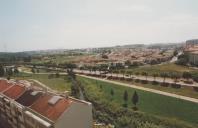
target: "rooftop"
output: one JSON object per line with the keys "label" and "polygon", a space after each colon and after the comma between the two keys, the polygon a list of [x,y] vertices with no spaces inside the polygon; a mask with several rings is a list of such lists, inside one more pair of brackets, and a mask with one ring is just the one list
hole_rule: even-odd
{"label": "rooftop", "polygon": [[31,106],[38,98],[39,100],[39,96],[40,98],[43,93],[40,91],[35,91],[31,89],[29,90],[28,90],[16,100],[16,101],[24,106]]}
{"label": "rooftop", "polygon": [[63,98],[63,97],[54,96],[50,94],[44,94],[46,95],[42,95],[30,108],[44,116],[53,121],[56,121],[61,115],[70,105],[72,102],[72,100]]}
{"label": "rooftop", "polygon": [[9,88],[12,84],[8,83],[7,80],[0,80],[0,92],[2,92]]}
{"label": "rooftop", "polygon": [[25,92],[26,88],[23,86],[15,84],[16,85],[14,85],[4,92],[2,93],[5,95],[9,97],[9,98],[16,99]]}

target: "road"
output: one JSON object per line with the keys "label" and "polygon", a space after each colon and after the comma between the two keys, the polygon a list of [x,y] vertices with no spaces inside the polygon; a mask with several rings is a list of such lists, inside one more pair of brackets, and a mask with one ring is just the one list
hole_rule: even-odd
{"label": "road", "polygon": [[[147,76],[147,78],[144,76],[131,75],[131,76],[133,79],[146,80],[151,82],[155,79],[151,76]],[[93,71],[91,72],[87,70],[80,70],[74,69],[74,72],[77,73],[81,73],[83,72],[85,74],[95,74],[100,75],[101,72],[97,71]],[[114,76],[112,77],[124,78],[122,77],[126,78],[126,79],[131,77],[125,75],[123,76],[123,74],[117,74],[111,73],[113,74],[107,73],[106,75],[107,77]],[[188,84],[183,82],[183,81],[180,81],[176,82],[176,83],[181,85],[182,86],[198,87],[198,83]],[[165,82],[170,84],[174,84],[175,82],[174,79],[167,78],[166,77]],[[156,77],[155,81],[158,82],[162,83],[164,80],[164,78],[160,77]],[[59,71],[63,71],[58,74],[65,75],[67,74],[65,69],[61,69],[63,70],[61,70]],[[35,73],[38,74],[56,74],[54,73]],[[22,71],[23,72],[27,73],[32,74],[32,72]]]}
{"label": "road", "polygon": [[[148,76],[147,78],[144,76],[131,75],[132,78],[142,80],[146,80],[151,82],[155,79],[151,76]],[[75,70],[73,71],[77,73],[81,73],[83,72],[85,74],[95,74],[100,75],[100,72],[99,71],[93,72],[92,70],[92,72],[85,70],[81,71],[83,70]],[[112,77],[124,78],[122,77],[126,78],[126,79],[131,77],[125,75],[123,76],[123,74],[113,74],[113,73],[111,74],[110,73],[106,74],[107,77],[114,76]],[[181,85],[183,86],[198,87],[198,83],[188,84],[187,84],[182,81],[177,82],[176,83]],[[165,81],[166,83],[173,84],[175,83],[174,79],[166,78]],[[163,82],[164,80],[164,78],[160,77],[156,77],[156,80],[154,81],[159,82]]]}
{"label": "road", "polygon": [[147,88],[134,85],[130,84],[127,84],[123,83],[110,80],[99,78],[89,76],[83,75],[78,75],[80,76],[88,78],[102,81],[114,84],[118,84],[119,85],[133,88],[145,91],[154,93],[167,96],[172,97],[179,99],[180,99],[196,103],[198,103],[198,99],[188,97],[175,94],[170,93],[157,90],[153,89],[151,89]]}

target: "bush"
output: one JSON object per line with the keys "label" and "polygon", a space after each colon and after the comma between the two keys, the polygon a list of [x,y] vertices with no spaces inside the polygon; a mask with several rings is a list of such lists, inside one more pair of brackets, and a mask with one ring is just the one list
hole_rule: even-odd
{"label": "bush", "polygon": [[142,85],[143,84],[147,84],[149,82],[146,80],[141,80]]}
{"label": "bush", "polygon": [[156,81],[152,81],[153,86],[154,85],[158,85],[160,83]]}
{"label": "bush", "polygon": [[181,85],[179,84],[171,84],[171,87],[177,89],[181,88]]}
{"label": "bush", "polygon": [[48,79],[51,79],[55,76],[53,74],[49,74],[48,77]]}
{"label": "bush", "polygon": [[194,90],[198,92],[198,87],[193,87]]}
{"label": "bush", "polygon": [[186,65],[188,62],[188,56],[184,54],[183,54],[179,56],[177,62],[176,60],[176,64],[181,65]]}
{"label": "bush", "polygon": [[139,79],[135,79],[135,82],[138,83],[141,81]]}
{"label": "bush", "polygon": [[159,84],[164,87],[168,87],[169,85],[170,84],[166,83],[162,82],[164,83]]}

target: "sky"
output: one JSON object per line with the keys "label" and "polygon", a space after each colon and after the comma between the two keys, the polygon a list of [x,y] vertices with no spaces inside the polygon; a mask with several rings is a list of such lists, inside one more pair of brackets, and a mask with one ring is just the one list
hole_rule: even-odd
{"label": "sky", "polygon": [[152,43],[172,43],[198,38],[198,0],[0,0],[0,52],[9,52],[47,49],[64,49],[83,48],[98,47],[131,44],[136,44],[143,43],[147,44]]}

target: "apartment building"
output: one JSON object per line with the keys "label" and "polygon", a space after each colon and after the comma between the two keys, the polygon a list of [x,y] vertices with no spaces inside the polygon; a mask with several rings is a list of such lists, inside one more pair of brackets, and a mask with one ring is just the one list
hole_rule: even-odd
{"label": "apartment building", "polygon": [[93,123],[92,118],[92,105],[91,103],[79,100],[69,97],[64,97],[53,93],[40,90],[35,90],[32,86],[6,81],[8,80],[0,80],[0,116],[6,120],[8,120],[8,123],[14,128],[71,128],[92,128]]}
{"label": "apartment building", "polygon": [[190,40],[186,41],[186,46],[184,52],[187,56],[188,54],[188,59],[190,64],[194,65],[198,65],[198,39],[193,39],[195,40]]}

